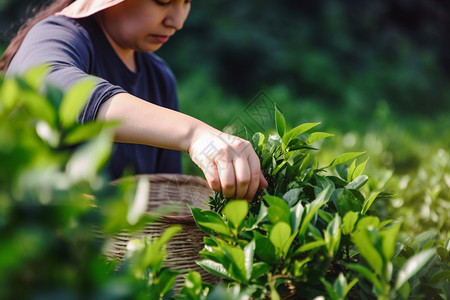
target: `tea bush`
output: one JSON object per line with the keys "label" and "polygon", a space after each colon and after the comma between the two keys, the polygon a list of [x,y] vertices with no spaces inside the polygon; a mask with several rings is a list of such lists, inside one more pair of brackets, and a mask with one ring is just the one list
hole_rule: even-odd
{"label": "tea bush", "polygon": [[262,169],[269,184],[264,196],[258,194],[249,207],[246,201],[229,199],[218,193],[211,200],[212,211],[202,211],[196,208],[191,209],[198,226],[211,236],[205,239],[205,247],[200,265],[228,283],[229,288],[243,290],[255,297],[275,299],[298,292],[297,297],[310,299],[321,296],[331,299],[357,298],[398,299],[428,296],[444,299],[449,295],[448,283],[450,239],[443,244],[436,239],[436,232],[426,232],[414,241],[402,241],[399,236],[402,223],[394,219],[381,219],[371,208],[373,203],[382,199],[390,199],[389,195],[369,188],[363,189],[369,178],[364,172],[367,161],[357,162],[361,152],[344,153],[324,165],[313,154],[315,143],[332,135],[324,132],[307,133],[318,123],[304,123],[288,131],[283,114],[275,110],[276,133],[267,137],[259,131],[252,137],[253,145],[261,160]]}

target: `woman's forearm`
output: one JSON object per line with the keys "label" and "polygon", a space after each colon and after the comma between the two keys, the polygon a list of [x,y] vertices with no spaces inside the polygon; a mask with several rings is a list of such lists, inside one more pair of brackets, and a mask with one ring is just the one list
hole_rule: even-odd
{"label": "woman's forearm", "polygon": [[115,141],[128,143],[143,144],[163,148],[187,152],[191,158],[202,170],[211,188],[218,192],[222,192],[225,196],[243,198],[251,200],[258,189],[267,187],[267,183],[261,171],[259,160],[250,143],[238,137],[232,136],[215,129],[201,121],[187,115],[145,101],[126,93],[122,93],[114,96],[101,105],[98,115],[99,120],[118,120],[122,123],[115,132]]}
{"label": "woman's forearm", "polygon": [[187,152],[189,151],[190,143],[198,136],[205,133],[215,134],[219,134],[219,131],[199,120],[185,114],[153,104],[126,93],[121,93],[114,96],[101,105],[97,118],[101,120],[118,120],[122,123],[117,129],[115,133],[115,142],[142,144],[163,148]]}

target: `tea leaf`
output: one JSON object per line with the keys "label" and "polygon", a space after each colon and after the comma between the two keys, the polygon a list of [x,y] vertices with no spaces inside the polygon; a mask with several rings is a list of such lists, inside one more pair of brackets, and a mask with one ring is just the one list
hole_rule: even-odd
{"label": "tea leaf", "polygon": [[278,222],[272,229],[270,232],[269,236],[270,240],[275,247],[278,251],[279,252],[281,252],[281,256],[284,256],[284,251],[283,251],[285,243],[288,241],[291,235],[291,228],[288,223],[282,222]]}
{"label": "tea leaf", "polygon": [[357,246],[359,249],[361,254],[372,268],[376,274],[382,274],[383,270],[383,259],[381,255],[376,247],[376,242],[375,237],[376,231],[366,228],[362,228],[352,236],[352,240]]}
{"label": "tea leaf", "polygon": [[376,199],[380,193],[381,192],[375,192],[371,194],[363,204],[362,211],[361,209],[361,214],[365,215],[372,205],[373,203]]}
{"label": "tea leaf", "polygon": [[325,232],[324,233],[324,239],[326,243],[328,251],[329,251],[330,257],[334,257],[338,250],[341,238],[341,228],[340,230],[341,223],[341,219],[340,217],[337,213],[336,215],[332,222],[329,223]]}
{"label": "tea leaf", "polygon": [[346,186],[347,189],[358,189],[362,187],[369,179],[369,177],[365,175],[360,175]]}
{"label": "tea leaf", "polygon": [[290,221],[290,209],[288,205],[284,200],[280,198],[275,196],[266,195],[265,194],[264,199],[269,205],[268,210],[268,217],[272,224],[277,224],[275,223],[282,222],[289,223]]}
{"label": "tea leaf", "polygon": [[229,265],[228,271],[231,275],[239,281],[244,283],[248,282],[246,270],[246,258],[243,249],[237,247],[225,246],[223,250],[230,262],[230,267]]}
{"label": "tea leaf", "polygon": [[377,289],[381,290],[384,288],[383,287],[380,281],[374,273],[370,270],[362,265],[356,264],[346,264],[346,268],[347,267],[352,270],[357,272],[364,277],[370,281]]}
{"label": "tea leaf", "polygon": [[223,234],[227,236],[231,236],[232,234],[229,228],[224,221],[220,215],[213,211],[201,210],[195,207],[189,206],[195,221],[199,228],[205,232],[209,234],[214,235],[214,230],[218,233]]}
{"label": "tea leaf", "polygon": [[306,206],[307,208],[307,212],[304,218],[300,227],[300,233],[299,231],[300,236],[304,236],[307,230],[309,224],[313,217],[316,213],[324,204],[328,202],[331,196],[330,192],[331,186],[332,185],[328,185],[317,197],[314,201],[307,205]]}
{"label": "tea leaf", "polygon": [[366,152],[349,152],[341,155],[336,158],[330,163],[328,167],[332,167],[346,162],[361,155],[365,153]]}
{"label": "tea leaf", "polygon": [[253,270],[253,261],[255,249],[255,242],[253,239],[244,249],[245,264],[246,276],[247,280],[250,280]]}
{"label": "tea leaf", "polygon": [[407,260],[405,264],[401,267],[398,273],[395,288],[397,290],[399,289],[425,265],[431,258],[435,255],[436,251],[435,249],[427,249],[413,256]]}
{"label": "tea leaf", "polygon": [[228,280],[232,280],[234,279],[232,275],[226,270],[222,264],[216,262],[209,259],[205,259],[205,260],[198,261],[197,264],[199,265],[208,272],[214,275]]}
{"label": "tea leaf", "polygon": [[345,235],[346,235],[350,234],[353,230],[358,219],[358,215],[356,212],[350,211],[346,213],[343,219],[342,233]]}
{"label": "tea leaf", "polygon": [[224,216],[233,224],[234,228],[239,228],[239,227],[247,215],[248,211],[248,202],[245,200],[233,200],[229,202],[228,202],[224,208],[223,211]]}
{"label": "tea leaf", "polygon": [[362,175],[365,169],[367,163],[369,159],[368,157],[364,162],[360,164],[355,168],[354,172],[352,172],[351,176],[351,180],[353,180],[358,177]]}
{"label": "tea leaf", "polygon": [[255,262],[253,265],[252,273],[250,278],[257,279],[264,275],[270,271],[272,267],[269,265],[263,262]]}
{"label": "tea leaf", "polygon": [[286,132],[282,138],[282,150],[285,151],[286,147],[291,141],[294,138],[303,133],[320,124],[321,123],[304,123]]}
{"label": "tea leaf", "polygon": [[299,227],[302,221],[303,211],[304,213],[304,208],[300,200],[294,207],[290,209],[290,223],[292,230],[292,231],[296,231]]}
{"label": "tea leaf", "polygon": [[443,282],[450,280],[450,270],[443,270],[434,274],[429,281],[432,284],[437,283],[442,281]]}
{"label": "tea leaf", "polygon": [[328,137],[331,137],[335,135],[333,134],[332,134],[324,132],[313,132],[308,138],[305,143],[309,145],[317,141],[324,139]]}
{"label": "tea leaf", "polygon": [[23,78],[32,89],[38,91],[43,87],[44,83],[45,76],[47,76],[49,70],[49,66],[41,64],[40,66],[34,67],[30,69],[24,74]]}
{"label": "tea leaf", "polygon": [[286,122],[284,117],[282,113],[275,107],[275,116],[276,128],[280,138],[284,138],[283,137],[286,131]]}
{"label": "tea leaf", "polygon": [[388,228],[380,231],[379,233],[382,238],[382,251],[385,261],[390,261],[392,257],[394,254],[395,248],[395,244],[398,233],[399,232],[401,223],[399,222]]}
{"label": "tea leaf", "polygon": [[297,255],[304,252],[310,251],[316,248],[322,247],[322,246],[326,245],[326,242],[323,240],[317,240],[319,241],[310,242],[303,245],[296,250],[295,255]]}

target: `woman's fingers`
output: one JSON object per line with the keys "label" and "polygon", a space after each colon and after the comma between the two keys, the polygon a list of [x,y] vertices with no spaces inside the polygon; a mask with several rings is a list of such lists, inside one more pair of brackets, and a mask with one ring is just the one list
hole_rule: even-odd
{"label": "woman's fingers", "polygon": [[214,191],[223,193],[225,197],[233,197],[243,199],[252,200],[258,189],[263,189],[267,187],[267,182],[262,174],[259,159],[253,149],[250,142],[237,137],[232,137],[227,140],[234,142],[231,143],[225,142],[227,139],[214,135],[209,134],[202,137],[191,145],[189,153],[194,162],[201,168],[210,186]]}

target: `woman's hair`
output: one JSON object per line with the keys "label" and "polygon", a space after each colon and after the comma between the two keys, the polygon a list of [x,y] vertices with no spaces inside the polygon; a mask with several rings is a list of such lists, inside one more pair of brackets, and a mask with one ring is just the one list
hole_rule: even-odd
{"label": "woman's hair", "polygon": [[[24,22],[24,23],[19,29],[17,34],[11,41],[0,59],[0,73],[5,73],[9,66],[12,60],[30,29],[36,24],[47,17],[52,15],[60,11],[76,0],[54,0],[54,1],[38,10],[35,14]],[[34,8],[33,12],[37,10]]]}

